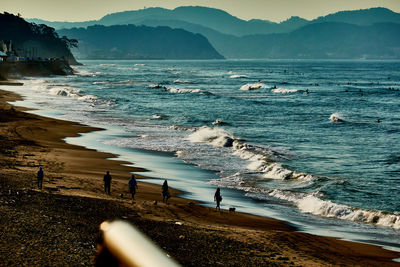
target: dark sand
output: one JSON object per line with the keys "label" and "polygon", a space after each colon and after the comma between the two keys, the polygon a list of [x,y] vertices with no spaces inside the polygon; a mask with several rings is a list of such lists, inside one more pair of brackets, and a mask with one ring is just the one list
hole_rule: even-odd
{"label": "dark sand", "polygon": [[[185,199],[174,197],[178,192],[173,189],[170,204],[166,205],[161,200],[161,186],[140,182],[135,204],[128,199],[129,194],[127,183],[130,171],[142,171],[138,169],[122,166],[123,162],[108,160],[113,154],[102,153],[67,144],[60,139],[96,129],[70,122],[41,117],[23,112],[23,108],[13,108],[5,102],[18,99],[17,95],[0,89],[0,266],[38,266],[93,265],[99,224],[105,220],[118,218],[126,220],[135,225],[184,266],[284,266],[288,265],[303,266],[400,266],[391,259],[400,257],[398,253],[385,250],[379,247],[296,232],[282,221],[240,213],[220,212],[204,207]],[[104,195],[102,177],[106,170],[110,170],[113,177],[111,196]],[[44,166],[45,176],[42,190],[36,189],[36,174],[39,165]],[[153,205],[154,200],[158,200],[158,205]]]}

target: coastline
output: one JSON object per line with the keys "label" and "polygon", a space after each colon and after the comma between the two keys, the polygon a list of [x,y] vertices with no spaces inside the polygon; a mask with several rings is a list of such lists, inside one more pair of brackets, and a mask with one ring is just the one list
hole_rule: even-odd
{"label": "coastline", "polygon": [[[398,253],[385,250],[380,247],[330,238],[295,232],[293,228],[278,220],[241,213],[217,212],[213,209],[197,205],[191,201],[176,197],[179,192],[172,189],[172,197],[169,206],[161,203],[161,186],[140,182],[134,206],[129,199],[127,184],[130,171],[146,173],[144,169],[122,166],[127,162],[108,160],[116,155],[91,150],[65,143],[62,138],[77,136],[81,133],[99,130],[72,122],[58,120],[25,113],[22,108],[13,108],[5,102],[20,99],[19,95],[0,90],[0,116],[2,144],[1,151],[4,156],[1,162],[2,167],[1,208],[6,214],[1,224],[5,228],[12,224],[19,225],[7,215],[17,210],[18,204],[7,201],[14,192],[22,192],[16,195],[36,195],[40,198],[68,198],[72,206],[78,203],[83,206],[95,202],[106,202],[110,209],[117,209],[107,214],[98,214],[93,210],[86,210],[88,215],[94,213],[102,220],[119,217],[140,225],[144,222],[157,225],[157,234],[152,228],[143,231],[183,265],[206,265],[221,262],[225,265],[243,264],[245,259],[245,265],[265,264],[286,265],[293,264],[302,266],[317,265],[399,265],[390,259],[400,257]],[[113,177],[111,198],[103,193],[102,175],[109,169]],[[44,190],[38,191],[35,187],[35,172],[40,164],[45,170]],[[2,253],[4,260],[15,260],[14,264],[23,262],[9,256],[13,253],[18,254],[21,246],[15,246],[15,249],[7,249],[7,253]],[[92,234],[90,245],[95,245],[95,232],[99,225],[91,225],[91,233],[84,229],[75,229],[83,235]],[[19,232],[14,228],[4,234],[2,250],[6,250],[8,237]],[[41,206],[39,202],[32,210],[36,209],[38,216],[49,216],[41,213]],[[77,256],[88,255],[94,256],[93,248],[89,247],[85,254]],[[44,256],[37,255],[39,263],[46,263]],[[23,183],[19,184],[15,179],[24,175]],[[204,255],[217,254],[206,259]],[[158,201],[158,206],[153,205],[154,200]],[[37,249],[47,249],[41,245]],[[59,227],[65,226],[61,222]]]}

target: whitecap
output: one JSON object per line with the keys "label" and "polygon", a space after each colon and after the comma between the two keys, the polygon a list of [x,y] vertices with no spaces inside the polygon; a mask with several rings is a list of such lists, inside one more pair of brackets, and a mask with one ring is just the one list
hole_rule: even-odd
{"label": "whitecap", "polygon": [[163,114],[153,114],[152,117],[152,119],[157,120],[161,120],[166,118],[167,116]]}
{"label": "whitecap", "polygon": [[269,193],[271,196],[295,203],[302,212],[324,217],[332,218],[357,222],[374,224],[387,227],[391,227],[395,229],[400,229],[400,214],[392,213],[393,214],[380,211],[369,210],[356,208],[347,205],[335,203],[329,200],[324,200],[318,197],[318,193],[306,194],[297,193],[276,189]]}
{"label": "whitecap", "polygon": [[252,90],[256,90],[264,88],[268,88],[267,87],[264,83],[259,82],[257,83],[251,83],[253,84],[249,83],[244,85],[239,89],[242,90],[247,91]]}
{"label": "whitecap", "polygon": [[91,95],[84,95],[82,96],[81,96],[77,99],[85,101],[93,102],[97,100],[97,96]]}
{"label": "whitecap", "polygon": [[250,161],[246,168],[250,170],[258,172],[264,177],[270,179],[276,179],[285,180],[292,179],[308,181],[315,179],[312,175],[300,172],[296,172],[285,168],[282,164],[275,161],[282,158],[281,156],[277,156],[277,153],[267,148],[250,145],[243,140],[236,138],[230,133],[222,128],[203,126],[195,130],[195,132],[188,136],[188,140],[194,143],[204,143],[218,147],[233,147],[233,155],[241,158]]}
{"label": "whitecap", "polygon": [[331,114],[329,120],[332,122],[343,122],[345,121],[340,114],[336,113],[332,113],[334,114]]}
{"label": "whitecap", "polygon": [[185,126],[176,125],[173,125],[169,126],[170,131],[171,130],[184,131],[195,131],[195,129],[189,128]]}
{"label": "whitecap", "polygon": [[233,136],[222,128],[216,128],[218,127],[213,128],[206,126],[204,126],[199,128],[193,133],[188,137],[188,140],[194,143],[205,143],[210,144],[214,146],[221,147],[231,147],[233,143]]}
{"label": "whitecap", "polygon": [[282,94],[295,93],[300,91],[297,89],[291,89],[279,88],[275,88],[271,90],[274,93],[280,93]]}
{"label": "whitecap", "polygon": [[242,75],[234,74],[230,76],[231,79],[244,78],[248,78],[248,76],[246,75]]}
{"label": "whitecap", "polygon": [[167,88],[168,91],[172,93],[178,93],[182,94],[187,93],[200,93],[203,91],[200,89],[193,89],[177,88]]}
{"label": "whitecap", "polygon": [[226,125],[229,124],[225,122],[220,119],[217,119],[211,123],[214,125]]}
{"label": "whitecap", "polygon": [[190,84],[190,82],[189,81],[185,81],[180,79],[178,79],[174,80],[173,84],[174,83],[179,84],[177,83],[182,84]]}
{"label": "whitecap", "polygon": [[79,70],[76,74],[80,76],[96,77],[94,76],[101,74],[100,72],[92,72],[85,70]]}
{"label": "whitecap", "polygon": [[77,89],[71,88],[64,87],[66,88],[55,87],[48,89],[48,93],[52,95],[55,95],[67,97],[78,97],[82,96],[78,93],[81,92]]}

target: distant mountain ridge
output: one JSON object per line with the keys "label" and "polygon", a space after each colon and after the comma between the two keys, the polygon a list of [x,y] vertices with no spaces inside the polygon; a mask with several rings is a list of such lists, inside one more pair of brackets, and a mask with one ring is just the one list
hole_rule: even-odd
{"label": "distant mountain ridge", "polygon": [[145,20],[179,20],[209,28],[225,34],[240,36],[255,34],[264,34],[289,32],[311,23],[332,22],[341,22],[360,25],[370,25],[383,22],[400,23],[400,14],[392,11],[386,8],[379,7],[375,8],[338,12],[309,21],[299,17],[292,17],[280,23],[277,23],[266,20],[254,19],[247,21],[237,18],[222,10],[213,8],[194,6],[183,6],[171,10],[157,7],[131,11],[126,11],[114,13],[106,15],[99,20],[86,21],[82,22],[54,22],[37,19],[27,19],[27,21],[33,22],[39,24],[43,23],[56,29],[91,26],[96,24],[110,26],[110,25],[139,24]]}
{"label": "distant mountain ridge", "polygon": [[205,37],[199,34],[195,34],[181,29],[174,29],[167,27],[155,27],[128,25],[116,25],[110,26],[96,25],[85,28],[77,28],[60,30],[59,33],[64,35],[71,36],[79,40],[80,44],[79,50],[75,51],[80,59],[224,59],[212,46]]}
{"label": "distant mountain ridge", "polygon": [[[397,36],[386,33],[391,32],[397,34],[400,23],[400,14],[385,8],[375,8],[351,11],[342,11],[309,21],[298,17],[293,17],[280,23],[276,23],[264,20],[252,20],[246,21],[235,17],[222,10],[202,7],[182,7],[172,10],[157,8],[152,8],[134,11],[127,11],[110,14],[97,21],[85,22],[81,25],[93,23],[109,25],[116,24],[128,24],[145,25],[154,27],[163,26],[179,29],[184,29],[191,32],[204,35],[220,54],[228,58],[362,58],[400,58],[398,40]],[[80,25],[76,23],[67,23],[62,26]],[[336,47],[329,47],[326,43],[336,44]],[[360,41],[353,37],[358,35]],[[318,31],[329,31],[324,34]],[[383,25],[391,25],[386,29]],[[379,28],[380,32],[372,30]]]}
{"label": "distant mountain ridge", "polygon": [[[77,27],[85,27],[98,24],[107,26],[114,25],[118,25],[133,24],[140,25],[143,20],[179,20],[207,27],[225,34],[240,36],[251,34],[266,34],[290,31],[305,25],[308,21],[297,17],[295,21],[287,20],[281,23],[276,23],[265,20],[252,20],[246,21],[233,16],[226,12],[221,10],[212,8],[195,6],[185,6],[176,8],[172,10],[161,8],[149,8],[140,10],[120,12],[109,14],[98,20],[79,22],[53,22],[37,19],[29,19],[27,20],[38,24],[43,23],[57,29]],[[289,23],[286,21],[292,21]]]}
{"label": "distant mountain ridge", "polygon": [[380,7],[365,9],[361,10],[343,11],[338,12],[324,16],[319,17],[311,22],[313,23],[332,22],[341,22],[350,24],[354,24],[362,26],[366,26],[371,25],[378,23],[396,23],[400,24],[400,13],[393,12],[389,9]]}

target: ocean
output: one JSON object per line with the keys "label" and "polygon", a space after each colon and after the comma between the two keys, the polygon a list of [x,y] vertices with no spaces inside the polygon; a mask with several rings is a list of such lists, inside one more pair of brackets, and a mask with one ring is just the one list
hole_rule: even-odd
{"label": "ocean", "polygon": [[154,178],[146,181],[159,184],[167,178],[170,186],[184,191],[183,197],[200,200],[207,206],[213,206],[213,195],[216,187],[221,186],[222,208],[234,207],[239,211],[286,220],[302,231],[381,245],[387,248],[400,250],[400,61],[259,60],[155,61],[81,61],[85,65],[74,67],[77,75],[25,79],[23,87],[6,87],[26,97],[15,104],[35,108],[32,113],[79,122],[105,129],[76,138],[66,138],[67,142],[118,154],[121,159],[148,170],[145,174]]}

